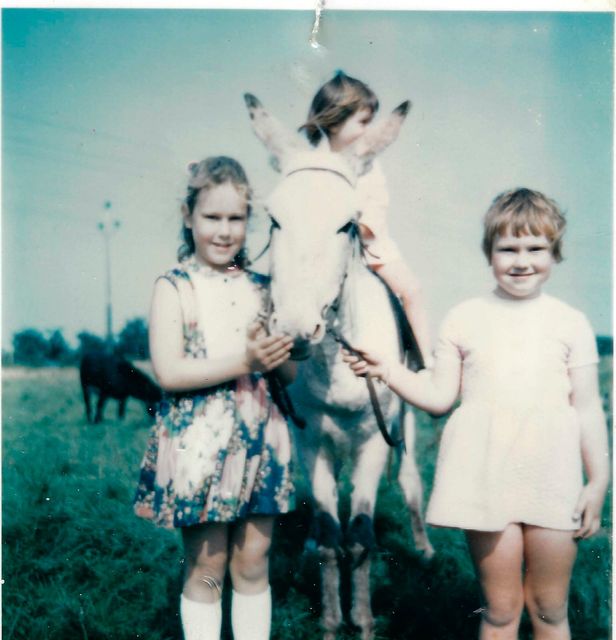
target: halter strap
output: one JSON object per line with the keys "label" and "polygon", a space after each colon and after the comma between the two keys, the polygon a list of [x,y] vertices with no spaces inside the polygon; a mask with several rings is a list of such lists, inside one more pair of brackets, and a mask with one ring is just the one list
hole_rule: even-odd
{"label": "halter strap", "polygon": [[325,167],[308,166],[295,169],[286,174],[286,177],[302,171],[320,171],[327,172],[331,173],[340,177],[344,180],[353,188],[355,188],[355,186],[349,178],[343,173],[337,170]]}
{"label": "halter strap", "polygon": [[271,245],[272,240],[273,232],[275,228],[275,224],[272,222],[269,229],[267,242],[263,249],[261,250],[255,258],[248,259],[248,264],[251,265],[258,260],[267,252]]}

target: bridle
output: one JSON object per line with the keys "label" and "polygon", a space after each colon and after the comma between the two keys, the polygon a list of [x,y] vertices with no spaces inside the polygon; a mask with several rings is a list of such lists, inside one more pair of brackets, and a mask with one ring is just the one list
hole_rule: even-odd
{"label": "bridle", "polygon": [[[373,378],[368,374],[365,378],[371,403],[377,424],[384,440],[391,447],[404,447],[404,436],[393,439],[388,430],[378,398]],[[305,420],[296,414],[291,400],[284,386],[275,372],[271,372],[268,377],[273,385],[278,400],[284,413],[289,416],[299,428],[305,428]],[[361,241],[358,221],[354,219],[345,224],[337,231],[347,233],[351,244],[351,261],[358,255],[365,265],[367,249]],[[325,171],[333,174],[344,180],[353,188],[355,187],[351,180],[343,173],[334,169],[323,167],[306,166],[295,169],[286,174],[286,177],[302,171]],[[352,354],[361,357],[361,353],[350,344],[329,322],[326,331],[335,341]],[[267,243],[263,249],[251,263],[262,257],[271,246],[274,232],[279,226],[275,219],[270,216],[271,221]],[[337,312],[342,296],[349,269],[348,264],[338,294],[330,308]],[[263,318],[267,322],[273,312],[273,302],[270,289],[268,289]],[[401,403],[401,422],[403,415],[405,403]]]}

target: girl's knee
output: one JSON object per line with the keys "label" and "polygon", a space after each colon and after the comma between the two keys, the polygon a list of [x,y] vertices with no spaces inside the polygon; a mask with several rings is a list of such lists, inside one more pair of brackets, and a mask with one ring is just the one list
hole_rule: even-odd
{"label": "girl's knee", "polygon": [[193,558],[191,562],[187,557],[184,576],[183,594],[191,599],[200,602],[215,602],[221,599],[224,579],[226,568],[226,557],[215,556],[215,559]]}
{"label": "girl's knee", "polygon": [[555,594],[536,594],[531,591],[527,591],[526,596],[526,605],[529,613],[534,620],[540,621],[548,625],[559,625],[566,621],[568,616],[568,609],[567,596],[563,597]]}
{"label": "girl's knee", "polygon": [[222,584],[226,570],[227,560],[227,554],[224,552],[220,552],[213,555],[205,556],[186,554],[185,559],[185,581],[202,582],[206,584],[209,582]]}
{"label": "girl's knee", "polygon": [[269,563],[269,545],[248,542],[240,547],[235,547],[233,551],[229,567],[232,579],[237,578],[248,581],[259,580],[268,573]]}
{"label": "girl's knee", "polygon": [[520,619],[522,612],[524,603],[521,591],[519,594],[491,599],[482,612],[483,619],[492,626],[497,627],[506,627],[516,622]]}

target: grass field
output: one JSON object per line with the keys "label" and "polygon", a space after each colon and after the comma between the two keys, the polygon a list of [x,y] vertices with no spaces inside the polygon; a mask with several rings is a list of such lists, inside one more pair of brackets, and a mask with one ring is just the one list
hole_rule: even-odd
{"label": "grass field", "polygon": [[[115,420],[116,403],[109,403],[103,425],[86,425],[76,369],[20,369],[4,369],[3,373],[3,640],[97,640],[105,638],[161,640],[182,638],[177,613],[182,560],[177,532],[161,530],[133,515],[131,502],[149,425],[141,404],[130,400],[125,422]],[[431,528],[430,535],[438,554],[430,563],[423,563],[412,548],[406,512],[399,488],[385,478],[381,485],[375,523],[379,547],[373,567],[373,602],[379,639],[460,640],[476,638],[479,599],[462,535],[455,531]],[[280,520],[272,553],[273,638],[277,640],[311,640],[319,638],[318,616],[319,608],[318,569],[316,558],[302,554],[308,511],[302,503],[297,511]],[[593,539],[581,544],[571,589],[570,612],[574,640],[606,640],[610,637],[611,529],[610,495],[604,512],[604,529]],[[443,421],[419,415],[417,451],[427,493],[431,485],[436,451]],[[600,368],[606,410],[611,414],[611,359],[604,359]],[[525,619],[520,638],[530,638],[529,625]]]}

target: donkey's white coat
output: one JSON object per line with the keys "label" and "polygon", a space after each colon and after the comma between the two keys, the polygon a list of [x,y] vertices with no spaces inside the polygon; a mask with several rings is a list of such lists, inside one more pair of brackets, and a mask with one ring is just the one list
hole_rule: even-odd
{"label": "donkey's white coat", "polygon": [[[282,128],[252,95],[245,97],[256,133],[273,153],[284,177],[268,199],[267,207],[276,227],[272,235],[271,254],[272,273],[270,330],[291,334],[299,345],[311,344],[311,357],[302,363],[291,390],[297,412],[308,422],[304,430],[295,430],[299,456],[308,474],[317,511],[325,512],[338,524],[338,475],[343,462],[352,463],[351,522],[362,513],[372,519],[378,486],[387,460],[388,447],[379,431],[364,380],[356,378],[342,359],[340,346],[326,329],[333,329],[352,345],[359,345],[393,359],[401,359],[401,346],[388,295],[383,285],[361,260],[358,240],[350,234],[348,222],[356,222],[359,207],[354,188],[357,177],[374,156],[373,148],[383,149],[396,136],[407,110],[398,108],[382,126],[383,136],[378,136],[378,125],[370,133],[373,146],[364,146],[362,154],[344,156],[330,151],[327,144],[315,150],[304,148],[301,141],[289,135],[281,136]],[[403,428],[407,453],[402,455],[399,478],[411,515],[416,547],[428,555],[433,553],[421,519],[421,483],[413,456],[414,426],[412,414],[407,412]],[[342,621],[338,592],[339,578],[337,550],[319,545],[322,562],[323,627],[326,639],[333,639]],[[374,636],[369,594],[369,557],[353,570],[353,601],[351,617],[366,640]],[[384,385],[375,384],[385,420],[391,431],[400,414],[400,399]],[[358,561],[364,547],[356,544],[348,550]]]}

